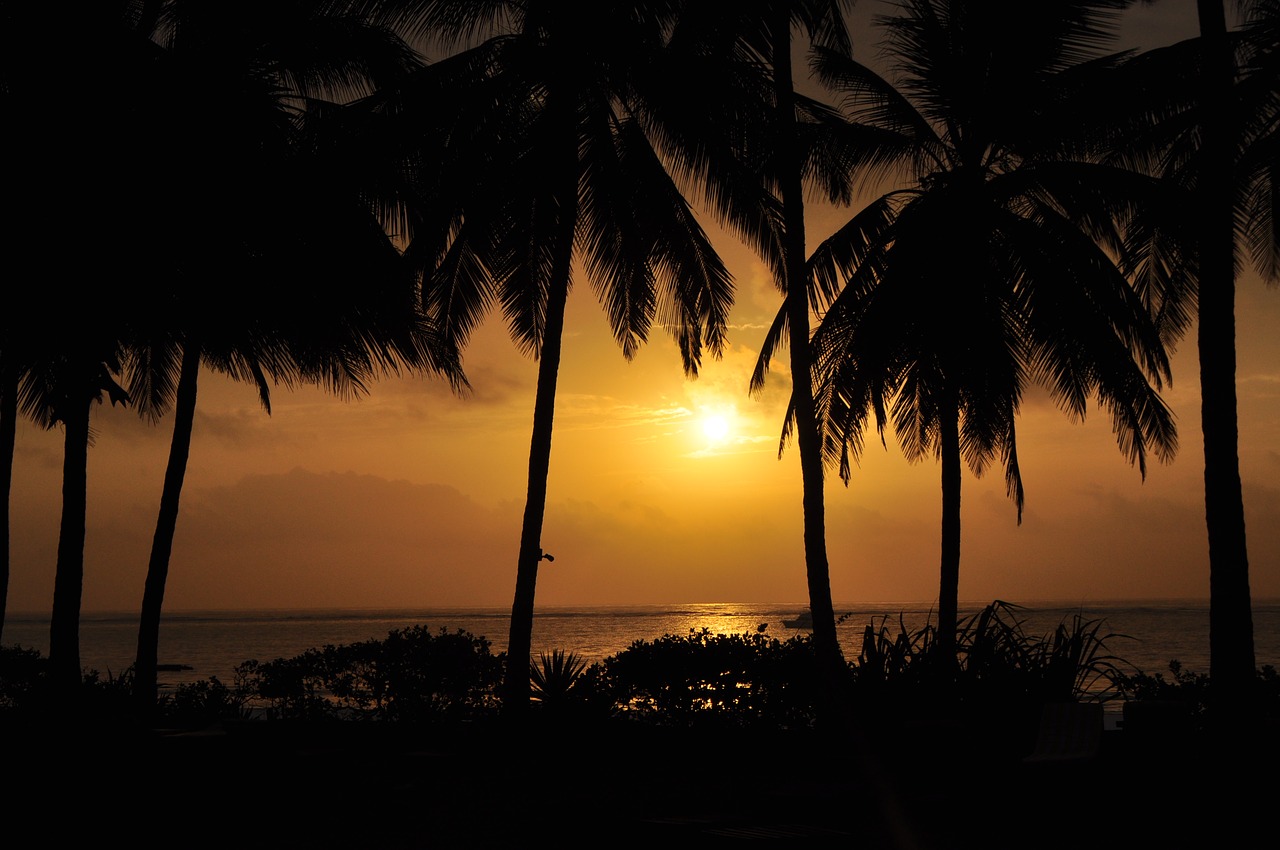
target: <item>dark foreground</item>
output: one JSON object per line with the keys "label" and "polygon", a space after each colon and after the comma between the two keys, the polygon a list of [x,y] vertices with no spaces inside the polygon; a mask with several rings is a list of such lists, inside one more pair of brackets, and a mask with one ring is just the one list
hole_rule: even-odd
{"label": "dark foreground", "polygon": [[1275,845],[1280,747],[1275,727],[1245,724],[1224,735],[1105,732],[1095,755],[1081,762],[1025,763],[1035,735],[942,722],[835,734],[668,730],[617,723],[535,725],[521,730],[472,724],[412,731],[387,724],[239,724],[198,734],[124,733],[15,723],[5,719],[0,727],[4,749],[0,797],[4,847],[71,846],[282,848],[687,847],[772,846],[950,850],[954,848],[1221,848]]}

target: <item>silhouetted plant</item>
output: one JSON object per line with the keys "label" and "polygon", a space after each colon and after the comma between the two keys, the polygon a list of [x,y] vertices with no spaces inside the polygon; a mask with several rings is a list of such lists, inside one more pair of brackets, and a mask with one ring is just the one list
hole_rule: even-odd
{"label": "silhouetted plant", "polygon": [[1077,616],[1058,625],[1051,634],[1040,636],[1027,634],[1014,606],[997,600],[960,623],[954,653],[943,651],[933,623],[909,630],[900,618],[896,633],[888,625],[888,616],[867,625],[855,670],[855,708],[871,716],[910,714],[920,710],[990,709],[999,708],[1012,712],[1033,709],[1047,701],[1102,700],[1116,696],[1114,680],[1124,662],[1106,649],[1106,641],[1119,636],[1105,631],[1105,622]]}
{"label": "silhouetted plant", "polygon": [[685,636],[667,635],[652,641],[638,641],[602,663],[603,686],[610,695],[616,712],[623,717],[661,725],[690,726],[771,726],[781,728],[807,727],[812,723],[816,696],[817,668],[810,637],[804,634],[781,641],[761,633],[737,635],[714,634],[704,627]]}
{"label": "silhouetted plant", "polygon": [[47,674],[48,662],[37,650],[14,645],[12,646],[0,646],[0,711],[18,708],[28,703]]}
{"label": "silhouetted plant", "polygon": [[538,663],[530,663],[530,675],[532,694],[532,699],[547,709],[561,709],[573,701],[573,691],[587,669],[586,661],[574,653],[561,650],[553,650],[551,654],[541,653]]}
{"label": "silhouetted plant", "polygon": [[877,626],[874,620],[865,626],[861,650],[855,665],[859,684],[865,690],[898,679],[917,670],[925,658],[931,657],[936,643],[936,628],[931,622],[916,630],[908,630],[900,614],[897,634],[893,633],[888,628],[887,614]]}
{"label": "silhouetted plant", "polygon": [[227,685],[216,676],[212,676],[207,679],[179,684],[172,693],[161,694],[158,701],[157,715],[166,725],[193,728],[205,727],[225,720],[246,720],[252,717],[251,700],[252,696],[244,686]]}
{"label": "silhouetted plant", "polygon": [[125,723],[129,718],[129,698],[133,680],[132,667],[117,674],[109,671],[105,674],[93,669],[82,669],[78,682],[80,686],[72,692],[65,690],[64,683],[53,677],[50,661],[37,650],[16,646],[0,647],[0,712],[19,714],[32,722],[60,721],[72,714],[78,723]]}
{"label": "silhouetted plant", "polygon": [[995,602],[964,623],[959,634],[959,650],[962,656],[961,683],[965,690],[961,697],[973,700],[998,701],[1034,706],[1050,701],[1101,700],[1115,696],[1111,676],[1117,672],[1122,660],[1106,651],[1106,641],[1121,636],[1104,631],[1106,622],[1077,615],[1059,624],[1048,636],[1028,635],[1016,615],[1016,607],[1002,602]]}
{"label": "silhouetted plant", "polygon": [[247,661],[237,671],[268,717],[298,719],[344,718],[412,721],[479,716],[497,708],[495,690],[501,675],[504,655],[492,656],[488,640],[460,630],[451,633],[443,628],[433,634],[426,626],[391,631],[386,639],[310,649],[292,658],[263,663]]}
{"label": "silhouetted plant", "polygon": [[311,649],[301,655],[288,659],[281,658],[265,663],[250,658],[235,669],[237,679],[244,682],[254,705],[266,719],[321,719],[329,715],[331,707],[325,696],[323,685],[324,675],[318,672],[317,650]]}
{"label": "silhouetted plant", "polygon": [[[1211,692],[1209,675],[1184,670],[1180,661],[1174,658],[1168,665],[1169,680],[1162,672],[1151,674],[1140,671],[1125,674],[1117,673],[1113,678],[1114,685],[1120,696],[1126,701],[1156,701],[1182,704],[1194,723],[1200,723],[1204,717],[1210,702]],[[1274,678],[1274,668],[1263,668],[1270,671],[1270,675]],[[1260,679],[1267,674],[1259,672]]]}

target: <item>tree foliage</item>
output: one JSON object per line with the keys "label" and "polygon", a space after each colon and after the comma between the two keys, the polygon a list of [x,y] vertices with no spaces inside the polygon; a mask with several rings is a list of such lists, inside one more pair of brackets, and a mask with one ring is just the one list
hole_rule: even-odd
{"label": "tree foliage", "polygon": [[[942,467],[942,543],[939,639],[951,645],[957,624],[962,460],[976,476],[1001,465],[1020,522],[1025,495],[1017,451],[1016,420],[1029,387],[1042,386],[1071,419],[1083,419],[1093,399],[1109,412],[1121,452],[1145,475],[1148,454],[1171,459],[1177,444],[1173,415],[1157,393],[1170,374],[1166,342],[1157,318],[1163,292],[1139,290],[1128,278],[1128,228],[1149,205],[1182,200],[1157,179],[1104,163],[1106,131],[1090,118],[1090,106],[1112,80],[1121,57],[1101,55],[1122,3],[1046,2],[1029,9],[1016,4],[912,0],[879,21],[893,76],[888,80],[849,56],[820,51],[815,66],[820,76],[843,95],[854,170],[883,178],[893,188],[864,205],[808,258],[814,291],[828,307],[814,336],[816,396],[827,462],[848,482],[868,431],[892,429],[908,460],[939,457]],[[1007,39],[996,22],[1017,12],[1021,38]]]}

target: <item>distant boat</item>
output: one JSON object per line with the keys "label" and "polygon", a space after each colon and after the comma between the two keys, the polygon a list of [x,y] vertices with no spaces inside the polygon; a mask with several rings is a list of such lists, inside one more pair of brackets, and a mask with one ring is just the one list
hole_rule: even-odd
{"label": "distant boat", "polygon": [[796,615],[795,619],[785,619],[782,621],[784,628],[797,629],[811,629],[813,624],[811,611],[806,610]]}

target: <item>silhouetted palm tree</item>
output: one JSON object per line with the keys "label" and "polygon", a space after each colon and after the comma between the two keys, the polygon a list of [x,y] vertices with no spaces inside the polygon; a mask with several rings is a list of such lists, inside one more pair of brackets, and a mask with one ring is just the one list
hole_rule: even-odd
{"label": "silhouetted palm tree", "polygon": [[87,460],[91,439],[91,409],[106,397],[114,404],[129,400],[117,381],[124,347],[111,333],[109,322],[101,332],[92,328],[92,322],[113,312],[101,302],[102,312],[88,309],[61,310],[76,317],[62,334],[51,332],[48,346],[34,362],[25,378],[26,404],[21,405],[41,424],[50,428],[60,425],[64,431],[64,454],[62,484],[62,507],[50,628],[49,672],[53,685],[65,694],[75,689],[81,680],[79,625],[84,569],[84,551],[87,499]]}
{"label": "silhouetted palm tree", "polygon": [[[13,467],[14,437],[20,414],[49,426],[70,410],[52,411],[58,362],[65,367],[64,379],[74,372],[66,362],[73,349],[58,350],[59,343],[72,343],[79,332],[94,333],[112,318],[126,284],[94,277],[89,268],[127,255],[120,232],[127,217],[118,205],[119,179],[132,146],[115,129],[115,123],[133,108],[132,89],[139,68],[147,62],[147,51],[130,32],[119,5],[99,4],[70,16],[64,5],[0,0],[0,105],[13,132],[5,133],[3,148],[13,176],[6,185],[3,200],[6,225],[3,236],[6,274],[10,284],[0,325],[0,450],[3,454],[4,504],[3,566],[0,570],[0,627],[8,604],[9,556],[9,499]],[[95,354],[91,343],[75,345],[91,357],[90,374],[117,354],[114,342]],[[77,643],[72,638],[58,641],[60,649]],[[72,658],[67,668],[78,668],[78,658]],[[78,607],[61,603],[61,612]]]}
{"label": "silhouetted palm tree", "polygon": [[1197,329],[1201,390],[1201,416],[1205,461],[1205,505],[1210,567],[1210,669],[1215,691],[1227,701],[1237,701],[1254,680],[1255,664],[1243,500],[1239,469],[1234,303],[1235,283],[1235,153],[1240,125],[1235,92],[1236,67],[1221,0],[1197,0],[1202,55],[1199,100],[1200,165],[1195,186],[1196,204],[1201,216],[1202,241],[1199,262]]}
{"label": "silhouetted palm tree", "polygon": [[1272,0],[1236,4],[1245,10],[1243,28],[1231,32],[1221,0],[1197,0],[1199,37],[1136,57],[1132,100],[1144,108],[1119,145],[1121,152],[1188,189],[1186,209],[1193,224],[1193,235],[1183,240],[1190,248],[1184,268],[1191,285],[1184,299],[1197,323],[1205,472],[1205,511],[1209,548],[1210,596],[1210,668],[1218,705],[1228,707],[1228,715],[1247,698],[1256,674],[1245,523],[1238,453],[1234,296],[1238,249],[1249,249],[1256,269],[1269,281],[1276,281],[1280,268],[1274,200],[1277,134],[1277,4]]}
{"label": "silhouetted palm tree", "polygon": [[750,390],[759,391],[777,347],[788,348],[794,401],[782,442],[794,433],[799,448],[803,491],[803,532],[807,587],[813,619],[813,642],[831,695],[848,673],[837,638],[826,545],[821,443],[811,393],[810,322],[813,306],[806,284],[805,189],[814,189],[830,200],[849,201],[848,169],[840,161],[828,130],[836,117],[826,107],[795,91],[793,46],[800,38],[846,55],[852,49],[843,14],[850,3],[828,0],[761,0],[757,2],[689,3],[682,9],[671,49],[685,65],[683,109],[666,116],[689,172],[703,181],[711,207],[764,257],[784,298],[782,308],[764,341]]}
{"label": "silhouetted palm tree", "polygon": [[324,4],[208,4],[169,0],[155,17],[153,38],[163,51],[156,64],[158,95],[152,137],[164,145],[150,164],[167,177],[150,200],[188,235],[156,233],[175,246],[157,249],[167,263],[158,269],[159,303],[150,335],[134,343],[130,365],[131,389],[143,413],[155,416],[175,406],[174,432],[144,592],[135,665],[135,694],[143,711],[154,703],[160,618],[194,417],[200,365],[255,383],[269,410],[269,383],[320,382],[341,393],[362,392],[372,376],[403,364],[444,372],[459,386],[463,380],[456,359],[430,330],[419,307],[414,276],[396,252],[329,143],[319,146],[316,115],[337,108],[316,99],[325,93],[348,97],[369,93],[379,77],[390,80],[415,67],[413,52],[380,27]]}
{"label": "silhouetted palm tree", "polygon": [[[823,78],[847,94],[846,106],[862,151],[858,167],[910,181],[866,205],[809,259],[820,292],[839,291],[814,338],[820,361],[818,394],[826,432],[826,454],[847,482],[871,420],[881,432],[889,420],[909,460],[935,454],[942,465],[942,545],[938,619],[939,649],[953,652],[957,626],[962,459],[976,475],[999,460],[1020,519],[1024,495],[1017,457],[1015,419],[1028,385],[1041,384],[1072,418],[1083,418],[1091,396],[1110,411],[1121,450],[1144,473],[1148,450],[1166,459],[1177,449],[1173,418],[1149,382],[1168,378],[1168,358],[1154,315],[1119,266],[1126,223],[1164,190],[1157,181],[1089,159],[1089,136],[1078,136],[1097,77],[1115,61],[1097,59],[1109,35],[1109,15],[1124,2],[970,3],[908,0],[896,16],[879,20],[895,76],[893,84],[844,56],[824,52],[819,65]],[[1018,39],[1002,37],[1000,21],[1018,19]]]}
{"label": "silhouetted palm tree", "polygon": [[[704,347],[719,354],[732,297],[731,279],[661,160],[645,127],[644,80],[661,48],[666,20],[662,3],[465,2],[464,0],[392,3],[417,34],[438,37],[453,45],[484,37],[483,43],[424,76],[416,110],[426,113],[421,163],[442,157],[428,176],[407,253],[423,264],[428,310],[448,335],[461,344],[496,301],[519,348],[539,360],[526,501],[518,559],[503,698],[505,709],[519,714],[527,709],[535,590],[539,564],[565,306],[576,263],[580,263],[605,308],[614,334],[628,359],[645,342],[656,320],[677,340],[687,374],[696,374]],[[459,75],[455,86],[441,86],[440,79],[458,69],[471,73]],[[399,110],[415,107],[411,97],[392,105]]]}
{"label": "silhouetted palm tree", "polygon": [[[117,402],[125,398],[117,383],[129,317],[142,309],[133,273],[136,243],[129,207],[122,205],[134,158],[144,143],[128,131],[140,101],[136,85],[153,54],[130,30],[128,9],[115,4],[95,4],[72,15],[54,4],[0,3],[0,102],[14,131],[6,136],[6,154],[36,179],[11,181],[5,192],[5,257],[8,280],[0,355],[4,361],[6,396],[0,431],[7,435],[21,413],[45,425],[65,428],[64,493],[50,637],[50,665],[55,683],[72,688],[80,681],[78,622],[84,564],[83,556],[86,461],[91,406],[105,394]],[[13,451],[6,436],[7,465]]]}
{"label": "silhouetted palm tree", "polygon": [[1280,5],[1271,0],[1240,3],[1245,12],[1239,51],[1221,0],[1197,0],[1200,52],[1196,121],[1188,135],[1199,143],[1187,170],[1194,188],[1201,236],[1197,307],[1205,472],[1205,504],[1210,566],[1210,667],[1216,704],[1230,712],[1244,704],[1253,691],[1256,671],[1249,571],[1238,449],[1234,296],[1238,240],[1251,252],[1255,267],[1269,283],[1280,278],[1280,222],[1275,213],[1280,113]]}

